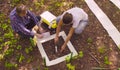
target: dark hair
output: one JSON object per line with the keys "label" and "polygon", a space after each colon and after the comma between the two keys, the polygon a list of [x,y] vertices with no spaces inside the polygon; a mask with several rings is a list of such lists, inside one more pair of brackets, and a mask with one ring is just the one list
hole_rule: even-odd
{"label": "dark hair", "polygon": [[73,18],[72,14],[71,14],[67,12],[64,14],[64,15],[62,20],[64,24],[70,24],[68,23],[72,22]]}
{"label": "dark hair", "polygon": [[27,7],[25,5],[21,4],[19,4],[16,8],[16,12],[18,15],[27,11]]}

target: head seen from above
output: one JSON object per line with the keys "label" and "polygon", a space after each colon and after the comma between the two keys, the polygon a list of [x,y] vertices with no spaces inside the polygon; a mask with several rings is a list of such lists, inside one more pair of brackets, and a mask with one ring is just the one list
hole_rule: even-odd
{"label": "head seen from above", "polygon": [[25,5],[21,4],[19,4],[16,8],[16,13],[20,16],[22,17],[26,15],[27,13],[27,7]]}
{"label": "head seen from above", "polygon": [[63,15],[63,19],[62,20],[64,24],[70,24],[72,22],[73,18],[72,14],[71,14],[67,12]]}

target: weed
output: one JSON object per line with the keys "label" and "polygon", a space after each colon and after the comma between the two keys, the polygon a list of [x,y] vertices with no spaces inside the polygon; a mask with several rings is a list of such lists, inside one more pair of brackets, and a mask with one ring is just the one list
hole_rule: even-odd
{"label": "weed", "polygon": [[71,55],[66,57],[65,59],[67,63],[71,62],[73,54],[73,53],[72,51]]}
{"label": "weed", "polygon": [[68,63],[67,65],[67,69],[70,70],[75,70],[75,66],[71,65],[71,63]]}
{"label": "weed", "polygon": [[28,57],[27,63],[30,63],[33,59],[32,55],[29,59]]}
{"label": "weed", "polygon": [[4,55],[2,54],[0,54],[0,62],[4,57]]}
{"label": "weed", "polygon": [[12,0],[11,3],[12,8],[13,7],[21,2],[19,1],[21,0]]}
{"label": "weed", "polygon": [[17,68],[18,66],[19,65],[8,62],[5,62],[5,67],[9,69],[10,70],[14,68]]}
{"label": "weed", "polygon": [[30,38],[31,45],[34,47],[36,44],[36,42],[32,39],[34,38]]}
{"label": "weed", "polygon": [[18,60],[20,64],[25,58],[22,54],[21,54]]}
{"label": "weed", "polygon": [[31,45],[29,48],[25,48],[25,51],[28,55],[33,49],[33,47]]}
{"label": "weed", "polygon": [[10,31],[9,33],[5,33],[4,36],[4,38],[9,38],[10,39],[14,37],[13,32]]}
{"label": "weed", "polygon": [[15,49],[9,48],[11,49],[6,50],[5,54],[4,52],[5,56],[11,56],[13,54],[14,50]]}
{"label": "weed", "polygon": [[44,57],[43,60],[44,63],[43,63],[46,68],[46,59]]}
{"label": "weed", "polygon": [[43,57],[44,66],[45,66],[44,70],[48,70],[46,63],[46,59],[44,58]]}
{"label": "weed", "polygon": [[92,38],[89,37],[87,40],[87,43],[92,43],[93,42]]}
{"label": "weed", "polygon": [[80,51],[78,57],[82,58],[84,56],[83,51]]}
{"label": "weed", "polygon": [[22,49],[21,45],[19,45],[15,48],[17,48],[17,50],[21,50]]}
{"label": "weed", "polygon": [[10,27],[8,25],[4,23],[4,24],[1,25],[1,26],[4,31],[8,29],[6,28]]}
{"label": "weed", "polygon": [[104,52],[105,54],[105,46],[102,46],[98,48],[98,51],[103,54]]}
{"label": "weed", "polygon": [[35,7],[36,5],[36,10],[39,10],[40,7],[44,5],[44,0],[39,1],[41,2],[34,2]]}
{"label": "weed", "polygon": [[104,63],[109,65],[113,63],[112,62],[111,63],[106,55],[104,58]]}

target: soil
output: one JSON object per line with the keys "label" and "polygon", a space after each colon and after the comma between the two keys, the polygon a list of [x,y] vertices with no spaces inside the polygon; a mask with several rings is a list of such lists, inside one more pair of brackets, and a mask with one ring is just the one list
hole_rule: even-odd
{"label": "soil", "polygon": [[[84,1],[85,0],[78,1],[80,0],[64,0],[65,2],[64,6],[60,6],[56,3],[60,3],[63,1],[53,1],[45,0],[45,2],[43,6],[39,7],[39,11],[37,8],[34,4],[31,4],[33,0],[27,1],[21,0],[22,3],[26,3],[27,6],[33,8],[32,12],[33,11],[37,15],[41,13],[46,10],[48,10],[57,16],[63,12],[64,11],[75,6],[77,6],[81,8],[87,13],[88,13],[89,19],[89,24],[85,29],[80,35],[74,34],[73,35],[71,39],[72,40],[70,40],[77,52],[83,51],[83,57],[71,61],[71,64],[75,66],[75,70],[93,70],[94,67],[107,68],[109,69],[107,70],[118,70],[116,69],[120,68],[120,51],[114,42],[103,27],[99,21],[91,11],[87,5]],[[33,47],[33,51],[28,54],[26,54],[24,50],[29,47],[30,47],[30,41],[27,39],[17,39],[18,41],[17,45],[22,45],[22,49],[20,50],[15,50],[11,57],[7,58],[0,62],[0,70],[7,70],[7,68],[5,66],[5,61],[6,61],[19,64],[18,65],[18,68],[15,70],[26,70],[24,69],[31,70],[31,69],[38,70],[36,69],[44,70],[45,66],[43,64],[43,60],[40,53],[38,49],[38,47]],[[120,31],[120,23],[119,25],[120,19],[120,10],[113,4],[108,0],[95,0],[95,1],[98,5],[110,19],[118,30]],[[4,13],[6,17],[6,21],[9,17],[8,16],[10,12],[13,8],[9,2],[9,1],[13,1],[11,0],[2,0],[4,1],[0,1],[0,13]],[[56,65],[50,66],[47,68],[50,70],[68,70],[66,66],[66,62],[65,61]],[[55,49],[44,47],[46,52],[50,59],[54,59],[59,56],[56,55],[53,57],[52,52],[56,50]],[[16,56],[22,54],[25,56],[25,60],[21,63],[20,63],[16,60]],[[71,26],[71,25],[67,26],[63,26],[62,29],[63,30],[64,30],[67,35]],[[111,64],[106,64],[105,61],[105,57],[108,57],[109,62],[111,62]],[[30,57],[32,61],[28,63],[27,61]],[[66,53],[62,55],[64,55],[68,53],[67,48],[65,49]],[[50,44],[46,43],[45,46],[50,46]],[[1,29],[0,29],[3,34],[5,32]],[[12,69],[10,70],[14,70],[16,69]],[[0,35],[3,36],[1,33]],[[101,50],[99,49],[104,48]],[[88,40],[91,39],[91,41]],[[52,40],[51,42],[53,42]],[[50,56],[51,54],[52,56]]]}
{"label": "soil", "polygon": [[54,39],[53,39],[42,44],[49,59],[52,60],[56,59],[65,55],[69,55],[67,54],[71,53],[69,49],[68,50],[68,46],[66,46],[65,52],[64,50],[61,54],[60,50],[62,45],[63,45],[64,41],[61,35],[59,39],[60,40],[56,46],[57,46],[57,50],[56,52],[54,41]]}

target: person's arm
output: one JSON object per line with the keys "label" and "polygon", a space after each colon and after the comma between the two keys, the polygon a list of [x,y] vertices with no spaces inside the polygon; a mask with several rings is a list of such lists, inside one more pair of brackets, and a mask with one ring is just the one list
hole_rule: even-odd
{"label": "person's arm", "polygon": [[17,19],[15,19],[11,22],[14,22],[12,23],[14,27],[18,29],[18,31],[20,31],[26,35],[29,35],[34,36],[35,33],[34,32],[29,30],[23,25],[22,26],[22,22]]}
{"label": "person's arm", "polygon": [[36,24],[38,25],[38,21],[39,21],[35,15],[30,11],[28,9],[27,13]]}
{"label": "person's arm", "polygon": [[56,35],[54,40],[56,45],[57,41],[58,42],[59,33],[61,29],[62,23],[63,25],[62,20],[60,20],[57,27],[56,31]]}
{"label": "person's arm", "polygon": [[65,48],[68,42],[71,38],[73,34],[75,29],[72,27],[71,27],[67,37],[64,43],[61,48],[61,52],[60,50],[61,53]]}

